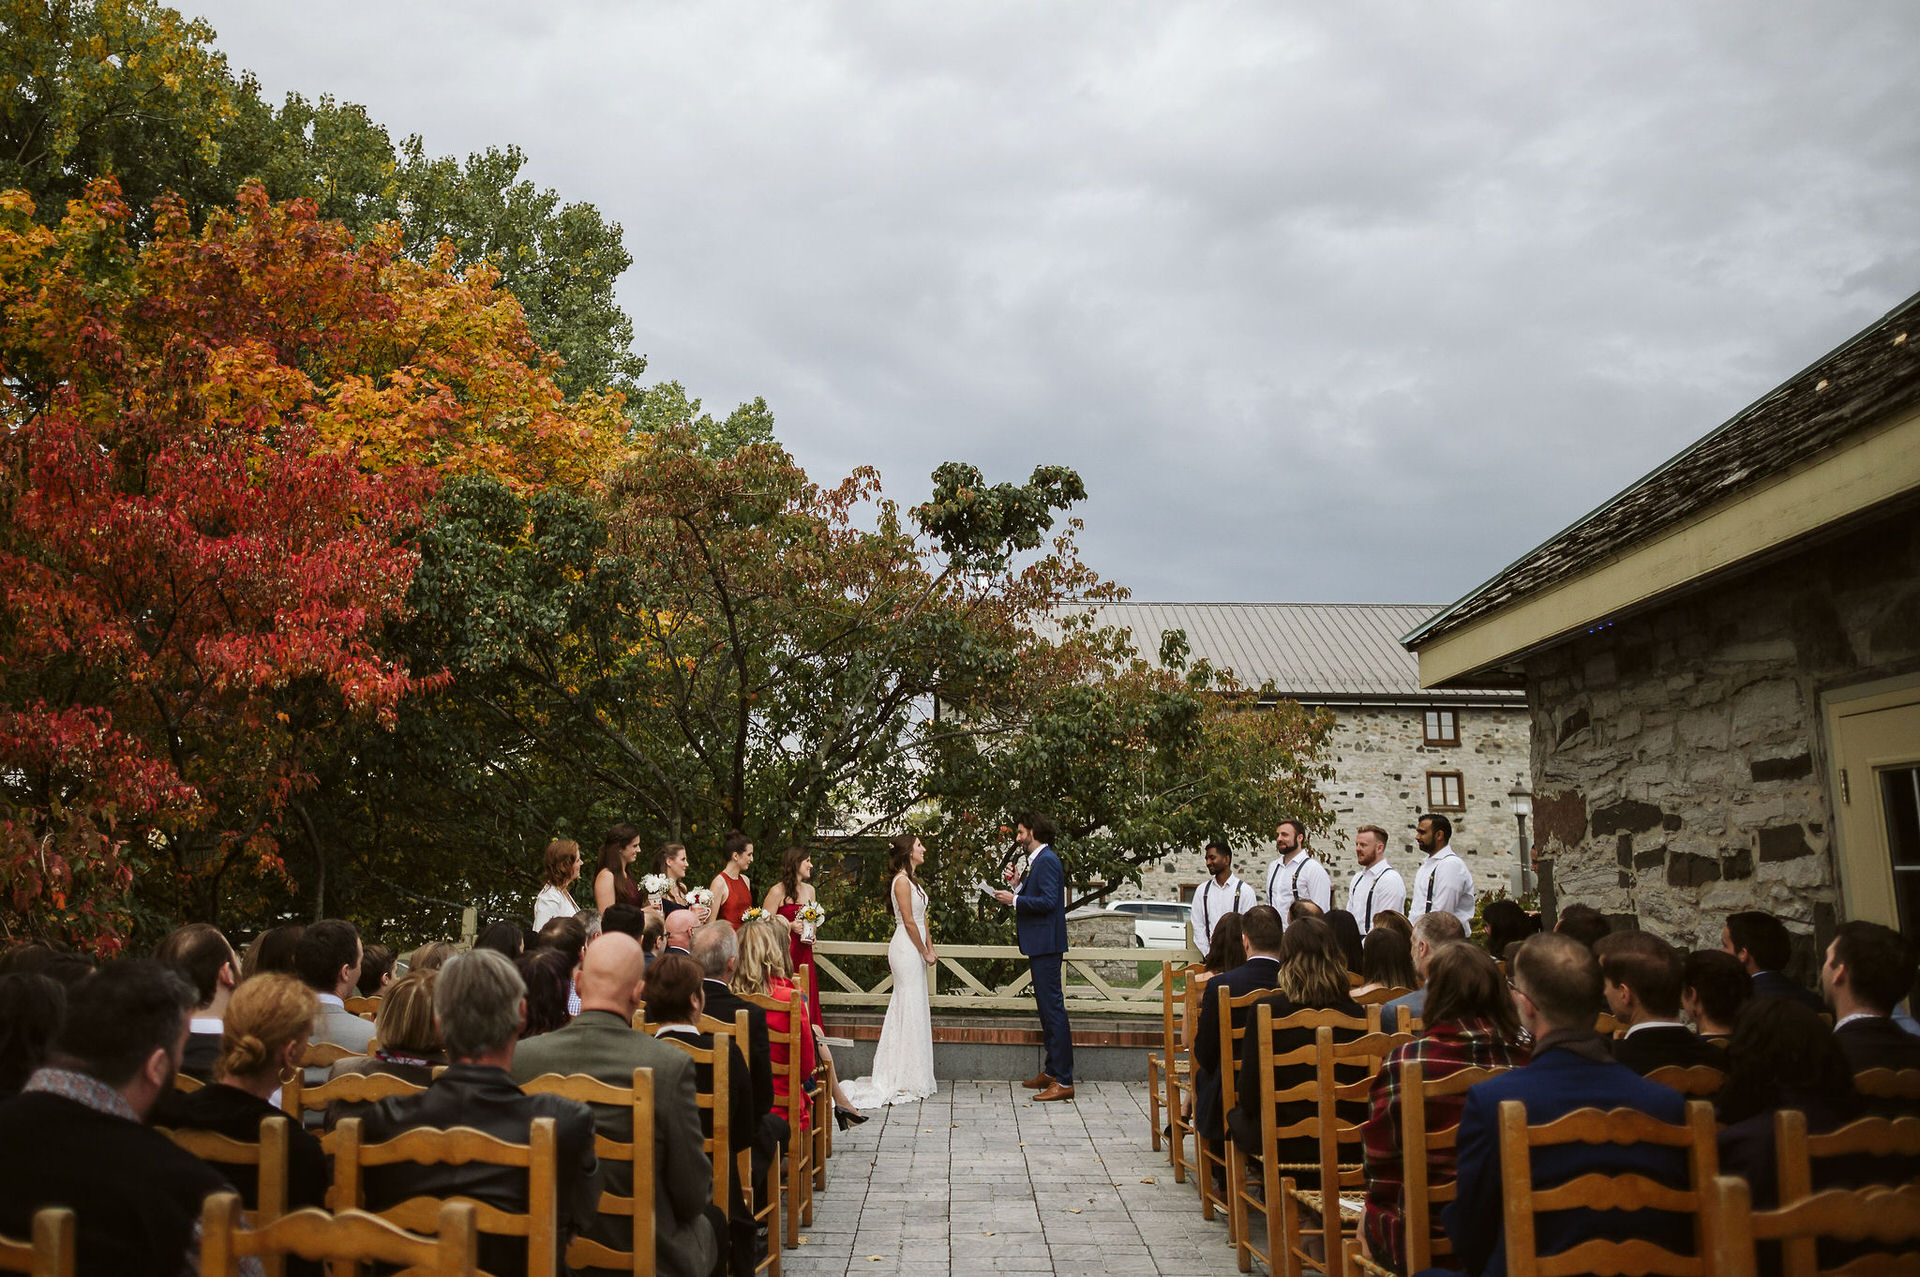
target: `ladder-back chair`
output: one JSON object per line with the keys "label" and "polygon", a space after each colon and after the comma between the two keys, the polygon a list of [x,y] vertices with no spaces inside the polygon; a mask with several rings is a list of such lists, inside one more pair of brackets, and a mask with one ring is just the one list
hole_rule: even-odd
{"label": "ladder-back chair", "polygon": [[0,1272],[27,1274],[31,1277],[74,1277],[76,1258],[76,1216],[69,1207],[43,1207],[33,1215],[31,1239],[17,1242],[0,1235]]}
{"label": "ladder-back chair", "polygon": [[[656,1176],[653,1073],[649,1067],[634,1068],[628,1085],[617,1085],[584,1075],[541,1074],[523,1083],[520,1090],[529,1095],[548,1094],[588,1104],[596,1117],[595,1154],[602,1166],[617,1165],[628,1167],[628,1193],[623,1196],[609,1187],[603,1188],[597,1208],[600,1215],[625,1219],[630,1228],[626,1250],[584,1237],[576,1237],[567,1248],[565,1259],[570,1268],[610,1268],[632,1273],[636,1277],[653,1277],[656,1267]],[[610,1122],[615,1129],[626,1127],[624,1139],[606,1134],[601,1128],[602,1119],[616,1117],[625,1119]]]}
{"label": "ladder-back chair", "polygon": [[231,1193],[214,1193],[207,1197],[202,1208],[199,1277],[238,1277],[240,1260],[253,1257],[278,1266],[289,1255],[330,1262],[336,1272],[354,1272],[363,1262],[406,1266],[408,1277],[475,1277],[477,1239],[475,1203],[449,1200],[440,1205],[431,1234],[413,1233],[373,1214],[356,1210],[333,1214],[310,1207],[250,1228],[243,1226],[238,1196]]}

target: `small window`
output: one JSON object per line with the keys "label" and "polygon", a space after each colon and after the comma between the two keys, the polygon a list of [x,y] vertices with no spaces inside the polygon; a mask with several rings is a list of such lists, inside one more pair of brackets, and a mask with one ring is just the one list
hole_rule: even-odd
{"label": "small window", "polygon": [[1457,711],[1450,709],[1428,709],[1424,716],[1424,743],[1428,745],[1456,745],[1460,744]]}
{"label": "small window", "polygon": [[1436,772],[1426,773],[1428,808],[1435,810],[1463,810],[1465,805],[1462,773],[1456,772]]}

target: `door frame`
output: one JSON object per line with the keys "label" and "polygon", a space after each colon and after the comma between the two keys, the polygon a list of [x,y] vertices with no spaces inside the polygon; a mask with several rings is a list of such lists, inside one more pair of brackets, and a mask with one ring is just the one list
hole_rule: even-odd
{"label": "door frame", "polygon": [[[1892,894],[1882,900],[1877,889],[1886,885],[1877,873],[1853,872],[1853,849],[1848,848],[1845,812],[1852,804],[1844,800],[1841,776],[1844,762],[1839,731],[1841,719],[1920,703],[1920,671],[1853,685],[1823,693],[1820,698],[1821,718],[1825,742],[1828,801],[1831,816],[1830,837],[1844,920],[1865,918],[1899,929],[1897,905]],[[1863,781],[1850,775],[1848,788]],[[1862,856],[1873,855],[1872,849],[1860,848]],[[1892,917],[1884,916],[1889,905],[1894,911]],[[1856,892],[1862,892],[1865,897],[1856,902]]]}

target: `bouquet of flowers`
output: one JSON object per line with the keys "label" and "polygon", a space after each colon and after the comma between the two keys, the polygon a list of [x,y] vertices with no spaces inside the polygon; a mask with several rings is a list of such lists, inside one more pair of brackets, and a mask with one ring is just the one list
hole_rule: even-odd
{"label": "bouquet of flowers", "polygon": [[706,888],[695,888],[686,893],[687,903],[691,906],[711,911],[713,898],[711,890]]}
{"label": "bouquet of flowers", "polygon": [[743,915],[741,921],[743,926],[748,923],[764,920],[771,916],[765,909],[756,906],[748,909]]}
{"label": "bouquet of flowers", "polygon": [[663,873],[649,873],[642,878],[642,887],[649,898],[649,903],[657,907],[665,893],[669,889],[671,880]]}
{"label": "bouquet of flowers", "polygon": [[817,901],[809,901],[798,909],[795,919],[799,927],[799,937],[802,943],[811,945],[815,940],[819,926],[824,923],[827,914]]}

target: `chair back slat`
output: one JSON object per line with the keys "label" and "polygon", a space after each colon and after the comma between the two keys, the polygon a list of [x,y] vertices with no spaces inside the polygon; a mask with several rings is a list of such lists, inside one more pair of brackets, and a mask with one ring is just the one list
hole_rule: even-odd
{"label": "chair back slat", "polygon": [[[414,1128],[377,1144],[363,1141],[360,1117],[344,1118],[322,1144],[334,1153],[334,1204],[337,1210],[363,1208],[366,1169],[410,1163],[422,1165],[464,1165],[472,1162],[528,1169],[527,1212],[509,1213],[483,1203],[473,1203],[475,1225],[483,1233],[527,1238],[527,1277],[555,1277],[558,1267],[557,1125],[553,1117],[538,1117],[530,1123],[528,1144],[514,1144],[472,1128]],[[374,1212],[384,1219],[423,1232],[438,1216],[439,1199],[419,1195]]]}
{"label": "chair back slat", "polygon": [[628,1218],[631,1224],[630,1248],[623,1251],[580,1237],[570,1243],[565,1258],[571,1268],[618,1268],[639,1277],[653,1277],[655,1270],[655,1218],[654,1086],[651,1068],[635,1068],[627,1086],[612,1084],[587,1075],[544,1074],[528,1080],[520,1089],[527,1094],[549,1094],[603,1108],[625,1108],[630,1114],[630,1137],[623,1142],[595,1132],[595,1153],[600,1161],[626,1163],[631,1169],[631,1197],[602,1190],[597,1209],[600,1214]]}
{"label": "chair back slat", "polygon": [[1417,1058],[1401,1065],[1400,1097],[1402,1116],[1404,1250],[1409,1273],[1431,1268],[1435,1254],[1452,1253],[1449,1238],[1434,1229],[1436,1209],[1457,1197],[1457,1179],[1432,1180],[1430,1169],[1433,1152],[1457,1147],[1459,1122],[1438,1129],[1429,1126],[1428,1101],[1462,1094],[1475,1085],[1507,1071],[1505,1067],[1470,1067],[1458,1069],[1442,1078],[1427,1080],[1422,1063]]}
{"label": "chair back slat", "polygon": [[711,1089],[696,1091],[696,1107],[706,1113],[708,1133],[703,1142],[703,1151],[708,1154],[713,1170],[713,1204],[723,1211],[729,1210],[733,1147],[736,1136],[730,1129],[731,1044],[733,1040],[731,1032],[714,1033],[712,1047],[696,1047],[682,1035],[669,1033],[659,1039],[676,1047],[689,1056],[697,1066],[706,1065],[710,1069]]}
{"label": "chair back slat", "polygon": [[32,1235],[29,1240],[16,1241],[0,1236],[0,1271],[27,1274],[31,1277],[75,1277],[77,1234],[75,1212],[65,1207],[45,1207],[35,1212],[32,1221]]}
{"label": "chair back slat", "polygon": [[[287,1213],[289,1207],[291,1120],[284,1115],[272,1115],[260,1120],[256,1142],[241,1141],[210,1131],[156,1128],[176,1145],[204,1161],[216,1164],[256,1167],[255,1203],[250,1213],[250,1223],[258,1229]],[[277,1277],[277,1268],[269,1271]]]}
{"label": "chair back slat", "polygon": [[[1759,1270],[1758,1241],[1778,1242],[1781,1247],[1781,1271],[1788,1277],[1873,1277],[1920,1272],[1920,1183],[1849,1190],[1834,1189],[1800,1198],[1772,1211],[1753,1211],[1750,1185],[1738,1176],[1719,1176],[1713,1181],[1712,1246],[1716,1273],[1732,1277],[1755,1277]],[[1832,1269],[1818,1270],[1815,1244],[1824,1238],[1868,1245],[1874,1249]]]}
{"label": "chair back slat", "polygon": [[289,1255],[327,1261],[348,1271],[363,1263],[404,1264],[411,1277],[474,1277],[477,1251],[476,1211],[473,1202],[442,1202],[425,1235],[402,1228],[374,1214],[355,1210],[334,1214],[315,1209],[303,1209],[250,1229],[242,1226],[239,1198],[230,1192],[209,1195],[202,1207],[199,1272],[202,1277],[234,1277],[243,1258],[282,1259]]}
{"label": "chair back slat", "polygon": [[[1718,1168],[1712,1106],[1701,1100],[1687,1101],[1685,1123],[1670,1125],[1634,1109],[1580,1109],[1539,1125],[1528,1125],[1524,1103],[1508,1099],[1500,1104],[1499,1125],[1507,1266],[1510,1277],[1567,1277],[1582,1273],[1662,1274],[1666,1277],[1704,1277],[1707,1271],[1711,1182]],[[1577,1207],[1611,1211],[1666,1210],[1693,1216],[1694,1255],[1681,1254],[1644,1239],[1584,1241],[1549,1257],[1538,1255],[1534,1220],[1539,1212]],[[1685,1190],[1669,1188],[1640,1173],[1587,1174],[1550,1189],[1535,1189],[1532,1178],[1532,1151],[1536,1148],[1563,1144],[1644,1145],[1686,1149],[1689,1181]]]}
{"label": "chair back slat", "polygon": [[1897,1101],[1920,1102],[1920,1068],[1899,1069],[1875,1068],[1855,1073],[1853,1078],[1855,1093],[1868,1098]]}
{"label": "chair back slat", "polygon": [[282,1107],[291,1113],[303,1116],[306,1112],[324,1111],[335,1103],[367,1104],[390,1098],[417,1094],[425,1090],[426,1086],[389,1073],[344,1073],[316,1086],[305,1086],[298,1078],[283,1086]]}
{"label": "chair back slat", "polygon": [[1710,1099],[1719,1094],[1725,1083],[1727,1073],[1710,1065],[1669,1065],[1649,1071],[1645,1077],[1689,1097]]}
{"label": "chair back slat", "polygon": [[1352,1000],[1361,1006],[1380,1006],[1410,994],[1412,990],[1406,988],[1384,987],[1352,994]]}

